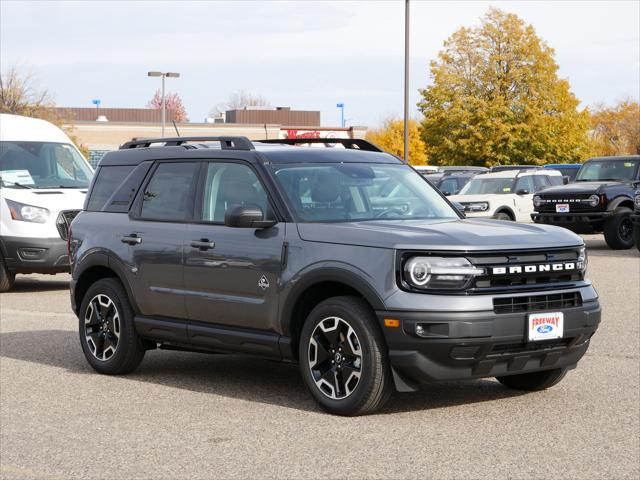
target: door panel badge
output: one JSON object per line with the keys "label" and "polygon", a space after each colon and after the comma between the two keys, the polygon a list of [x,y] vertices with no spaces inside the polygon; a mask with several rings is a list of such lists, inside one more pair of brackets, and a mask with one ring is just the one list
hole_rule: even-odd
{"label": "door panel badge", "polygon": [[258,287],[264,291],[265,290],[270,286],[269,282],[266,277],[265,275],[262,275],[258,282]]}

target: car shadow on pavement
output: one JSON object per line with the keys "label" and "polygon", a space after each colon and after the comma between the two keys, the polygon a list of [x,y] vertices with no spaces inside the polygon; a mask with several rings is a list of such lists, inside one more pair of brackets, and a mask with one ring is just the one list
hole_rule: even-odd
{"label": "car shadow on pavement", "polygon": [[640,257],[640,253],[635,246],[630,249],[622,250],[613,250],[607,245],[604,239],[593,239],[585,239],[585,243],[588,255],[608,257],[630,258],[634,258]]}
{"label": "car shadow on pavement", "polygon": [[[126,381],[151,383],[201,393],[206,393],[253,402],[263,403],[306,411],[319,412],[319,408],[307,391],[296,365],[266,360],[244,355],[206,354],[157,350],[148,352],[139,368],[133,373],[119,378]],[[35,331],[5,332],[0,334],[0,356],[13,359],[61,368],[75,374],[97,375],[86,362],[80,347],[77,333],[66,330],[39,330]],[[491,380],[457,382],[425,386],[423,391],[412,393],[394,393],[380,414],[425,410],[490,401],[517,396],[522,393],[503,388],[498,382]]]}
{"label": "car shadow on pavement", "polygon": [[14,284],[9,293],[20,293],[63,290],[69,290],[69,279],[55,279],[55,276],[52,276],[51,279],[36,278],[18,275]]}

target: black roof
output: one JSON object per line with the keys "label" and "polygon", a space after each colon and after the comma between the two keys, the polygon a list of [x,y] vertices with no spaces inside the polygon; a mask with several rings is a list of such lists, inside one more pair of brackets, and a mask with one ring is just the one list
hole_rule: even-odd
{"label": "black roof", "polygon": [[640,160],[640,155],[629,155],[627,156],[616,156],[594,157],[587,160],[588,162],[595,161],[619,161],[623,160],[632,161],[636,161]]}
{"label": "black roof", "polygon": [[[180,140],[175,138],[144,140],[128,142],[119,150],[106,153],[100,162],[99,166],[136,165],[145,161],[158,160],[182,160],[187,161],[197,159],[239,159],[254,163],[288,164],[301,163],[371,163],[402,164],[403,160],[384,152],[345,147],[325,148],[315,148],[285,145],[280,143],[269,143],[251,142],[243,137],[196,137]],[[328,139],[327,144],[343,143]],[[219,146],[210,145],[210,142],[219,142]],[[149,146],[156,143],[162,145],[155,147]]]}

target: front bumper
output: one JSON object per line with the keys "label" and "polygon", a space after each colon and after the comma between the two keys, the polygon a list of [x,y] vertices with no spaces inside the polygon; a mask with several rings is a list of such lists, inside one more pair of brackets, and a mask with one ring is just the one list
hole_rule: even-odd
{"label": "front bumper", "polygon": [[[492,311],[458,312],[422,312],[376,311],[382,326],[385,318],[400,319],[401,328],[383,328],[398,390],[405,391],[415,390],[422,384],[442,381],[470,379],[518,374],[557,368],[574,368],[588,348],[590,338],[595,332],[600,322],[601,307],[595,298],[575,308],[558,309],[564,313],[564,333],[561,339],[539,342],[526,341],[528,314],[536,312],[497,314]],[[415,336],[415,326],[418,322],[426,326],[427,338]]]}
{"label": "front bumper", "polygon": [[5,263],[9,271],[16,273],[44,273],[48,274],[65,272],[69,272],[69,261],[66,242],[60,238],[36,238],[4,236],[0,238],[0,246]]}
{"label": "front bumper", "polygon": [[605,211],[603,212],[585,212],[563,213],[540,213],[536,212],[531,214],[532,220],[536,223],[556,225],[585,224],[594,224],[601,223],[615,214],[611,211]]}

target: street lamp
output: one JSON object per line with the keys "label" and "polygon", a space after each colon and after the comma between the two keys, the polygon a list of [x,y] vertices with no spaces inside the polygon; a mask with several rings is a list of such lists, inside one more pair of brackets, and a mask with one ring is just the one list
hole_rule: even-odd
{"label": "street lamp", "polygon": [[335,107],[340,108],[341,112],[341,127],[343,128],[345,127],[344,112],[344,103],[337,103]]}
{"label": "street lamp", "polygon": [[404,161],[409,164],[409,154],[408,156],[409,146],[408,124],[409,118],[409,58],[410,53],[409,49],[410,45],[410,0],[405,0],[405,21],[404,68],[404,111],[403,152]]}
{"label": "street lamp", "polygon": [[149,77],[162,77],[162,91],[161,95],[162,103],[162,138],[165,134],[166,116],[165,86],[165,77],[174,78],[179,78],[181,74],[174,72],[167,72],[151,71],[147,73]]}

